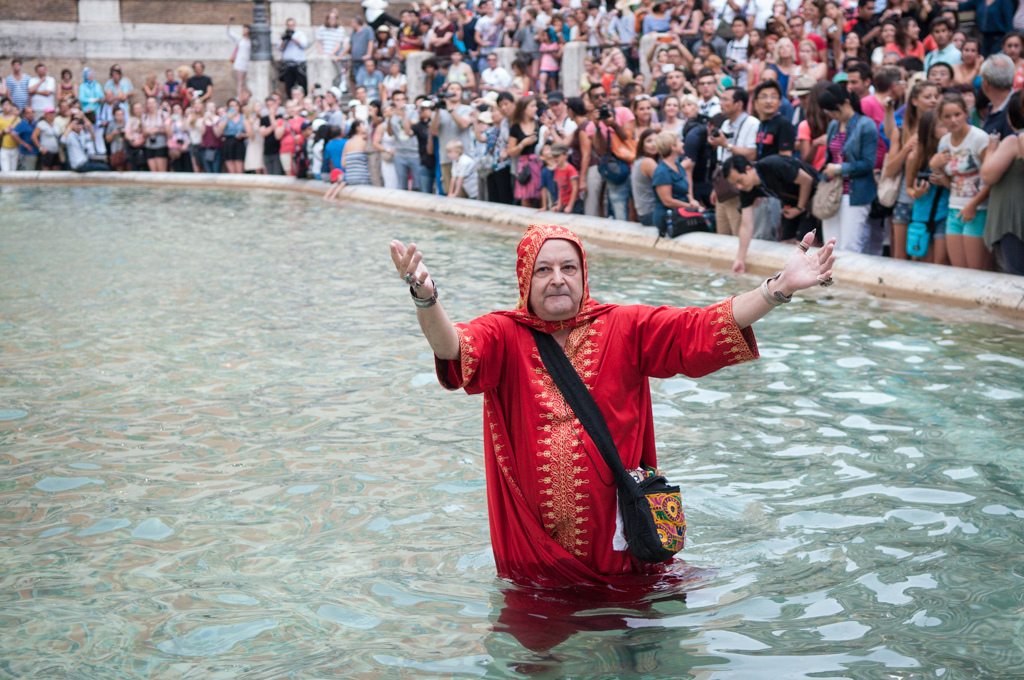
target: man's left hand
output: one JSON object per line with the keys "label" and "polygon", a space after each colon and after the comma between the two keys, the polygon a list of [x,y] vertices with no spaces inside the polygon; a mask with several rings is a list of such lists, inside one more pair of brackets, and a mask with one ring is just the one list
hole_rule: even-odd
{"label": "man's left hand", "polygon": [[821,249],[811,250],[814,239],[814,232],[810,232],[804,236],[796,251],[788,258],[780,278],[780,286],[784,295],[790,295],[794,292],[820,285],[824,282],[830,280],[832,273],[832,266],[836,258],[834,251],[835,238],[831,239]]}

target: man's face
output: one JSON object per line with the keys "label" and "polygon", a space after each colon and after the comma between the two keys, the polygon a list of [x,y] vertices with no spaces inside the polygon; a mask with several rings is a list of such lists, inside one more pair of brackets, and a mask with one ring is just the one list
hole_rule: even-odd
{"label": "man's face", "polygon": [[948,45],[951,39],[951,32],[946,24],[937,24],[932,31],[932,35],[936,43],[940,49]]}
{"label": "man's face", "polygon": [[26,106],[22,111],[22,117],[31,122],[34,118],[34,111],[30,106]]}
{"label": "man's face", "polygon": [[798,45],[803,38],[804,32],[804,21],[799,17],[794,17],[789,20],[790,37],[794,44]]}
{"label": "man's face", "polygon": [[291,19],[290,19],[286,21],[286,29],[290,31],[294,31],[296,26],[295,21]]}
{"label": "man's face", "polygon": [[714,21],[710,19],[707,19],[702,22],[701,27],[702,32],[705,39],[709,39],[714,33],[715,29],[715,25]]}
{"label": "man's face", "polygon": [[105,103],[113,103],[115,99],[114,91],[110,90],[104,90]]}
{"label": "man's face", "polygon": [[726,180],[741,192],[749,192],[754,188],[757,177],[756,171],[753,167],[749,167],[746,172],[741,173],[735,170],[731,171]]}
{"label": "man's face", "polygon": [[741,40],[746,35],[747,27],[746,22],[740,20],[738,21],[734,21],[732,25],[734,37],[737,40]]}
{"label": "man's face", "polygon": [[676,48],[670,48],[667,52],[669,62],[676,66],[678,69],[682,64],[682,52]]}
{"label": "man's face", "polygon": [[376,65],[374,60],[365,60],[365,68],[367,73],[371,73],[375,72]]}
{"label": "man's face", "polygon": [[859,15],[863,20],[868,21],[873,17],[874,13],[874,2],[868,2],[859,8]]}
{"label": "man's face", "polygon": [[732,91],[727,91],[720,96],[720,106],[722,114],[730,118],[736,114],[735,107],[735,102]]}
{"label": "man's face", "polygon": [[498,59],[496,55],[492,53],[487,56],[487,62],[489,69],[493,69],[497,68],[498,64]]}
{"label": "man's face", "polygon": [[408,102],[407,97],[404,93],[400,92],[396,92],[393,96],[393,101],[396,108],[401,108],[405,106]]}
{"label": "man's face", "polygon": [[355,91],[355,98],[364,104],[366,103],[367,93],[365,86],[358,86]]}
{"label": "man's face", "polygon": [[12,61],[12,69],[15,74],[20,74],[22,70],[22,63],[19,61]]}
{"label": "man's face", "polygon": [[712,76],[704,76],[699,79],[697,85],[699,94],[706,100],[708,100],[712,98],[714,94],[716,83],[716,79]]}
{"label": "man's face", "polygon": [[36,70],[37,76],[41,78],[45,78],[47,74],[46,67],[43,65],[37,65]]}
{"label": "man's face", "polygon": [[506,118],[510,118],[513,112],[515,107],[514,102],[506,99],[502,99],[504,100],[499,101],[497,105],[498,109],[502,115]]}
{"label": "man's face", "polygon": [[193,70],[196,76],[201,76],[204,70],[204,66],[200,62],[196,62],[193,66]]}
{"label": "man's face", "polygon": [[607,94],[602,87],[596,87],[588,91],[588,98],[594,108],[599,108],[607,103]]}
{"label": "man's face", "polygon": [[847,89],[856,94],[858,98],[862,98],[867,95],[868,84],[862,78],[860,73],[853,71],[848,74]]}
{"label": "man's face", "polygon": [[419,110],[419,118],[421,123],[428,123],[432,119],[433,113],[433,109],[429,107],[421,107]]}
{"label": "man's face", "polygon": [[578,312],[583,293],[583,280],[582,265],[579,253],[572,242],[560,239],[550,239],[543,244],[535,261],[529,296],[529,308],[544,321],[558,321],[572,318]]}
{"label": "man's face", "polygon": [[671,92],[677,92],[683,87],[684,77],[682,73],[678,71],[674,71],[666,74],[666,84]]}
{"label": "man's face", "polygon": [[781,98],[778,92],[772,88],[766,88],[757,95],[755,102],[758,110],[761,115],[762,120],[766,120],[774,116],[778,111],[781,105]]}

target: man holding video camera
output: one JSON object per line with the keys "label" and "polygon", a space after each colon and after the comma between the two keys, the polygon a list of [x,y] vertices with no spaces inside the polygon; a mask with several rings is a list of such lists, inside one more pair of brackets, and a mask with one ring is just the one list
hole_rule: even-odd
{"label": "man holding video camera", "polygon": [[279,78],[285,85],[285,91],[290,94],[293,88],[297,85],[301,86],[304,92],[308,92],[307,84],[306,51],[308,41],[304,32],[296,30],[296,22],[292,17],[286,20],[286,29],[282,34],[278,49],[282,52],[281,61],[281,72]]}
{"label": "man holding video camera", "polygon": [[[456,139],[462,142],[464,149],[474,149],[475,142],[472,126],[474,115],[473,107],[463,102],[463,89],[461,85],[453,82],[448,84],[436,99],[430,99],[437,109],[437,113],[430,122],[430,133],[438,138],[438,149],[444,150],[448,142]],[[443,153],[438,153],[441,162],[442,188],[447,195],[450,186],[452,163]]]}

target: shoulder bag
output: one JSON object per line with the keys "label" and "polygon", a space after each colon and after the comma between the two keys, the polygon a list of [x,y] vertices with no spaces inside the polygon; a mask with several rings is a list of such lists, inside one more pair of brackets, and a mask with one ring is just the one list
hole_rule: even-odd
{"label": "shoulder bag", "polygon": [[542,360],[557,387],[597,447],[616,480],[619,508],[629,549],[636,558],[645,562],[666,562],[684,547],[685,520],[678,486],[672,486],[655,470],[648,468],[626,471],[604,418],[592,396],[566,355],[551,335],[531,328]]}
{"label": "shoulder bag", "polygon": [[834,217],[839,211],[843,194],[843,179],[841,176],[830,180],[823,178],[818,182],[811,201],[811,215],[820,220],[825,220]]}
{"label": "shoulder bag", "polygon": [[942,193],[946,188],[938,186],[934,195],[928,220],[924,223],[916,221],[909,222],[906,243],[906,250],[909,255],[916,257],[923,257],[927,255],[931,238],[935,228],[936,216],[942,197]]}
{"label": "shoulder bag", "polygon": [[618,186],[626,182],[630,176],[630,168],[628,164],[615,156],[612,152],[611,134],[609,129],[607,141],[608,145],[605,155],[602,156],[598,166],[599,173],[608,183]]}
{"label": "shoulder bag", "polygon": [[631,139],[624,141],[615,133],[610,136],[610,146],[612,154],[618,159],[627,163],[631,163],[635,161],[637,152],[637,140]]}
{"label": "shoulder bag", "polygon": [[903,168],[895,177],[888,177],[886,171],[893,155],[891,148],[886,154],[883,163],[881,174],[878,180],[877,187],[877,199],[880,204],[887,208],[893,208],[898,200],[900,186],[904,179],[904,172]]}

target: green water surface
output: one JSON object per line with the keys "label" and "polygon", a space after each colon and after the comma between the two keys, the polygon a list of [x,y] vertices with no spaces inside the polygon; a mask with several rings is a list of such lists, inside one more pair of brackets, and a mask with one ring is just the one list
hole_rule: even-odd
{"label": "green water surface", "polygon": [[[279,193],[112,188],[0,187],[0,677],[66,678],[1014,678],[1024,676],[1024,461],[1024,332],[1007,322],[939,320],[911,303],[882,303],[838,285],[780,309],[755,325],[762,360],[697,380],[681,378],[652,382],[661,468],[683,487],[689,541],[682,558],[700,570],[685,598],[652,599],[637,607],[597,603],[567,617],[574,632],[548,651],[533,651],[497,621],[507,603],[490,554],[483,477],[480,398],[440,389],[408,295],[386,253],[391,237],[419,242],[438,278],[449,314],[460,321],[515,304],[515,235],[481,232],[436,220]],[[593,249],[590,260],[592,293],[603,302],[704,305],[753,287],[755,280]]]}

